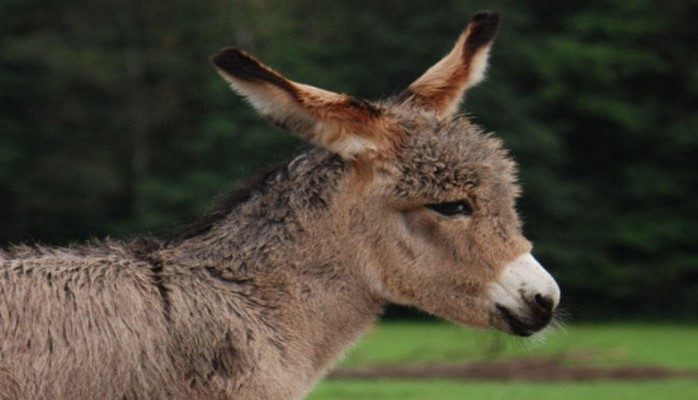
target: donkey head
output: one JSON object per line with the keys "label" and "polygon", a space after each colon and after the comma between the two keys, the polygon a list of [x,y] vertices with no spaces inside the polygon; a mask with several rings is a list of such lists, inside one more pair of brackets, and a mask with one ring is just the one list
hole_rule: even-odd
{"label": "donkey head", "polygon": [[429,69],[399,96],[380,103],[373,103],[290,81],[240,50],[225,48],[212,59],[220,74],[262,114],[277,124],[341,157],[347,164],[348,175],[338,190],[335,213],[348,215],[357,272],[376,294],[389,301],[414,306],[457,323],[481,327],[495,327],[514,334],[527,336],[545,327],[551,320],[558,305],[560,294],[557,284],[530,254],[531,245],[522,235],[514,204],[519,192],[515,176],[515,166],[499,140],[482,131],[463,117],[454,116],[465,91],[483,79],[490,49],[499,25],[499,14],[483,12],[474,16],[450,53]]}

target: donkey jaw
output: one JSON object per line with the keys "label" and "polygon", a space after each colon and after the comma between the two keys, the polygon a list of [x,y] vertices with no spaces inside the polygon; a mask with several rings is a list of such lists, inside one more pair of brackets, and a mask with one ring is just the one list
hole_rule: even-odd
{"label": "donkey jaw", "polygon": [[552,321],[560,300],[560,290],[557,284],[550,274],[536,261],[530,253],[526,253],[510,263],[506,265],[500,276],[492,285],[490,289],[490,299],[494,305],[492,325],[517,336],[529,336],[543,329]]}

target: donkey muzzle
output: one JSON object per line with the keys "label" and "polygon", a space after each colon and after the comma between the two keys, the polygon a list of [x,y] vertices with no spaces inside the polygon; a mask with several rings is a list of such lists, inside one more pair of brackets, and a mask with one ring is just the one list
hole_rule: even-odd
{"label": "donkey muzzle", "polygon": [[530,253],[526,253],[505,266],[499,277],[492,285],[490,289],[490,297],[495,307],[493,323],[496,327],[519,336],[528,336],[543,329],[552,321],[560,301],[560,290],[557,284],[550,274],[540,265]]}

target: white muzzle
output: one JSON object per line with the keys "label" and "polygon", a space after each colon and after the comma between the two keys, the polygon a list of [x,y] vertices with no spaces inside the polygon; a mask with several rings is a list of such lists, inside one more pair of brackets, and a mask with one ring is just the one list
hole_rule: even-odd
{"label": "white muzzle", "polygon": [[505,266],[499,277],[491,286],[489,294],[503,329],[520,336],[528,336],[544,328],[552,319],[560,301],[560,290],[555,280],[535,259],[530,253],[526,253]]}

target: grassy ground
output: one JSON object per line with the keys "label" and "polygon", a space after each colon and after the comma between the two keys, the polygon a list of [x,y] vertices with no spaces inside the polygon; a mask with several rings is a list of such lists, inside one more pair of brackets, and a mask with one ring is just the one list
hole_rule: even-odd
{"label": "grassy ground", "polygon": [[[396,323],[383,323],[348,354],[341,366],[347,368],[391,364],[395,365],[449,363],[461,363],[481,360],[547,356],[572,355],[571,359],[600,367],[620,365],[649,365],[685,369],[698,370],[698,326],[635,324],[574,325],[549,332],[544,339],[521,340],[490,332],[475,331],[444,324]],[[416,381],[346,381],[332,380],[323,382],[309,398],[310,400],[391,399],[437,399],[444,400],[469,398],[488,399],[534,399],[538,400],[559,399],[656,399],[669,398],[674,400],[698,398],[698,379],[678,379],[635,382],[606,381],[543,383],[509,382]]]}
{"label": "grassy ground", "polygon": [[309,398],[309,400],[359,400],[462,400],[467,399],[490,400],[641,400],[695,400],[698,396],[698,382],[685,380],[645,382],[641,383],[615,382],[571,383],[554,383],[546,384],[499,382],[486,383],[478,382],[466,382],[440,381],[409,382],[405,381],[335,381],[322,383]]}

